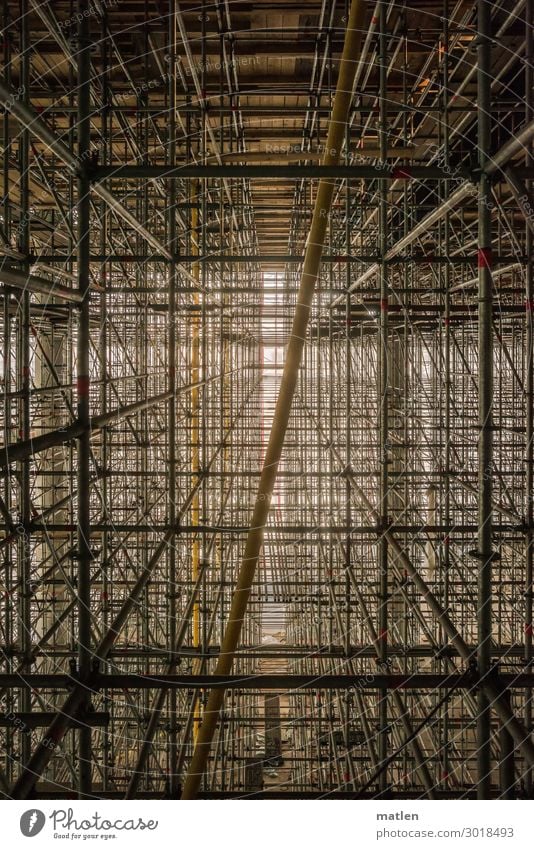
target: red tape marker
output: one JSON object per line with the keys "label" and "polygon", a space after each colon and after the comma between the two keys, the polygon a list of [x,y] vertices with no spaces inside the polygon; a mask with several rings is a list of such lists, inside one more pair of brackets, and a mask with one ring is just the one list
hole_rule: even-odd
{"label": "red tape marker", "polygon": [[84,397],[88,395],[89,391],[90,381],[89,376],[85,375],[80,375],[77,379],[77,391],[79,397]]}
{"label": "red tape marker", "polygon": [[477,253],[478,261],[478,268],[492,268],[493,262],[493,254],[491,248],[480,248]]}
{"label": "red tape marker", "polygon": [[412,177],[412,173],[411,168],[407,167],[397,167],[392,170],[392,175],[393,179],[401,179],[410,180]]}

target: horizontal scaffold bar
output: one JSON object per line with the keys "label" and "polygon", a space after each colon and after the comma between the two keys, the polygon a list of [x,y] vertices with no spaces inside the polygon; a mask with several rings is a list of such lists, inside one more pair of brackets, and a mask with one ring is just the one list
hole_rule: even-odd
{"label": "horizontal scaffold bar", "polygon": [[[169,178],[192,179],[241,179],[245,178],[264,179],[300,179],[304,177],[312,178],[428,180],[452,179],[450,169],[429,165],[402,165],[393,167],[372,162],[368,164],[356,165],[303,165],[299,164],[267,165],[235,165],[217,164],[209,165],[185,164],[153,166],[147,165],[131,165],[101,166],[91,171],[90,176],[95,181],[112,178],[129,179],[156,179]],[[459,166],[454,172],[455,179],[474,180],[472,170],[464,166]],[[528,178],[527,169],[521,169],[521,176]]]}
{"label": "horizontal scaffold bar", "polygon": [[[160,674],[147,675],[129,674],[94,674],[85,684],[90,689],[156,689],[162,687],[176,689],[197,689],[214,688],[248,690],[267,689],[293,690],[306,689],[318,690],[333,689],[362,689],[366,690],[387,689],[395,690],[400,689],[418,690],[443,688],[472,690],[481,684],[481,678],[473,671],[463,674],[435,674],[431,673],[346,675],[338,674],[314,675],[282,674],[250,675],[204,675]],[[0,687],[68,689],[81,681],[77,678],[67,674],[0,674]],[[499,686],[505,688],[534,688],[534,673],[500,673],[498,677]]]}
{"label": "horizontal scaffold bar", "polygon": [[[130,179],[158,179],[169,178],[192,179],[230,178],[239,179],[247,178],[262,179],[338,178],[343,179],[438,180],[462,180],[475,181],[476,172],[465,166],[457,166],[451,175],[451,169],[430,165],[401,165],[393,166],[369,163],[370,164],[352,165],[304,165],[298,164],[276,165],[236,165],[216,164],[210,165],[184,164],[149,166],[151,165],[132,165],[100,166],[90,171],[91,180],[97,181],[111,178]],[[517,176],[523,179],[532,179],[534,169],[530,168],[515,169]]]}

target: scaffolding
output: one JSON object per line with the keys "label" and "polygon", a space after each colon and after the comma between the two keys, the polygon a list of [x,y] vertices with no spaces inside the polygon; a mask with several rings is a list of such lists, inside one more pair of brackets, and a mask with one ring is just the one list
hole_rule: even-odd
{"label": "scaffolding", "polygon": [[[326,140],[350,9],[347,0],[323,0],[289,9],[275,2],[200,4],[127,0],[2,1],[2,197],[0,213],[1,395],[0,790],[5,798],[180,798],[212,692],[217,694],[216,732],[198,783],[201,798],[532,798],[534,472],[532,0],[367,2],[341,157],[328,155]],[[319,184],[334,185],[322,258],[274,489],[269,494],[259,562],[229,673],[216,674],[273,422]]]}

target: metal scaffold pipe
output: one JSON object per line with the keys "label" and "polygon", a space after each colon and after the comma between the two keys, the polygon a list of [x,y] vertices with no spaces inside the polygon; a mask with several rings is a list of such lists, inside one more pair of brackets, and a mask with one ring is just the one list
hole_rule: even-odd
{"label": "metal scaffold pipe", "polygon": [[[492,228],[490,207],[491,195],[491,184],[485,169],[490,156],[491,142],[491,6],[488,0],[478,0],[478,156],[481,173],[478,200],[478,238],[479,260],[478,297],[479,301],[478,324],[478,357],[479,361],[478,382],[479,405],[478,480],[478,518],[479,522],[478,543],[478,640],[477,659],[479,671],[483,677],[488,675],[491,668],[492,609],[492,535],[493,431],[493,325],[492,317],[493,287],[491,266]],[[488,799],[491,793],[491,736],[490,705],[487,693],[482,689],[478,696],[477,737],[478,799]]]}
{"label": "metal scaffold pipe", "polygon": [[[234,657],[238,645],[259,556],[287,428],[298,376],[316,282],[318,277],[335,184],[333,180],[322,179],[319,183],[305,255],[297,302],[270,434],[261,475],[260,482],[244,553],[216,668],[214,674],[230,674]],[[332,113],[329,124],[323,165],[335,165],[339,162],[349,113],[365,18],[365,4],[360,0],[352,0],[340,65]],[[193,799],[197,795],[207,764],[224,695],[222,690],[211,690],[185,782],[182,799]]]}
{"label": "metal scaffold pipe", "polygon": [[[83,170],[77,179],[78,195],[77,201],[78,219],[78,285],[81,302],[78,326],[77,365],[78,420],[83,429],[77,443],[78,483],[77,539],[78,553],[78,655],[79,673],[83,678],[90,674],[92,661],[91,630],[91,566],[93,555],[91,548],[90,493],[89,485],[91,456],[90,449],[90,324],[89,301],[90,279],[90,182]],[[78,32],[78,153],[81,162],[90,155],[90,36],[87,18],[88,12],[88,0],[78,0],[79,21]],[[92,791],[92,742],[91,727],[80,727],[78,743],[79,763],[78,792],[81,799]],[[85,695],[85,707],[90,705],[89,693]]]}
{"label": "metal scaffold pipe", "polygon": [[[190,365],[191,395],[191,470],[193,474],[193,483],[199,480],[200,464],[200,390],[198,385],[200,370],[200,338],[199,317],[198,313],[193,313],[191,328],[191,361]],[[199,196],[199,180],[192,182],[191,199],[192,208],[191,217],[191,252],[196,258],[192,267],[192,273],[197,286],[200,282],[199,245],[199,216],[198,212]],[[200,603],[197,599],[193,607],[192,616],[192,629],[193,647],[198,648],[201,643]],[[196,534],[193,541],[191,578],[194,583],[198,580],[200,569],[200,535]],[[191,505],[191,523],[193,527],[200,525],[200,487],[196,492]],[[197,699],[193,729],[195,740],[200,726],[201,708]],[[193,295],[193,303],[197,308],[200,303],[199,295],[196,291]],[[198,661],[194,668],[198,669]]]}

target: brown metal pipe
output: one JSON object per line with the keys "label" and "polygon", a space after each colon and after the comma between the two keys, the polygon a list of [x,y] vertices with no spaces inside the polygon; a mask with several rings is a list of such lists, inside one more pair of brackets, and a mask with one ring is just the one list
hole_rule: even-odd
{"label": "brown metal pipe", "polygon": [[[259,484],[259,488],[232,604],[215,671],[217,675],[230,673],[240,636],[262,544],[264,533],[298,376],[316,282],[319,273],[335,182],[322,179],[319,183],[307,245],[294,318],[272,425]],[[325,155],[322,165],[337,165],[340,158],[352,96],[365,17],[365,3],[361,0],[352,0],[331,118],[329,123]],[[211,690],[184,786],[182,799],[192,799],[196,797],[205,771],[224,695],[224,689]]]}
{"label": "brown metal pipe", "polygon": [[81,295],[75,290],[68,287],[35,275],[21,271],[9,268],[2,268],[0,271],[0,282],[12,288],[20,289],[25,292],[39,293],[49,297],[59,298],[65,301],[80,304],[82,300]]}
{"label": "brown metal pipe", "polygon": [[[32,456],[44,450],[67,443],[81,436],[86,430],[85,426],[78,420],[65,426],[30,439],[0,446],[0,469],[6,469],[12,462]],[[92,417],[89,426],[90,436],[98,432],[104,427],[111,426],[124,418],[168,400],[172,393],[168,391],[144,400]]]}

